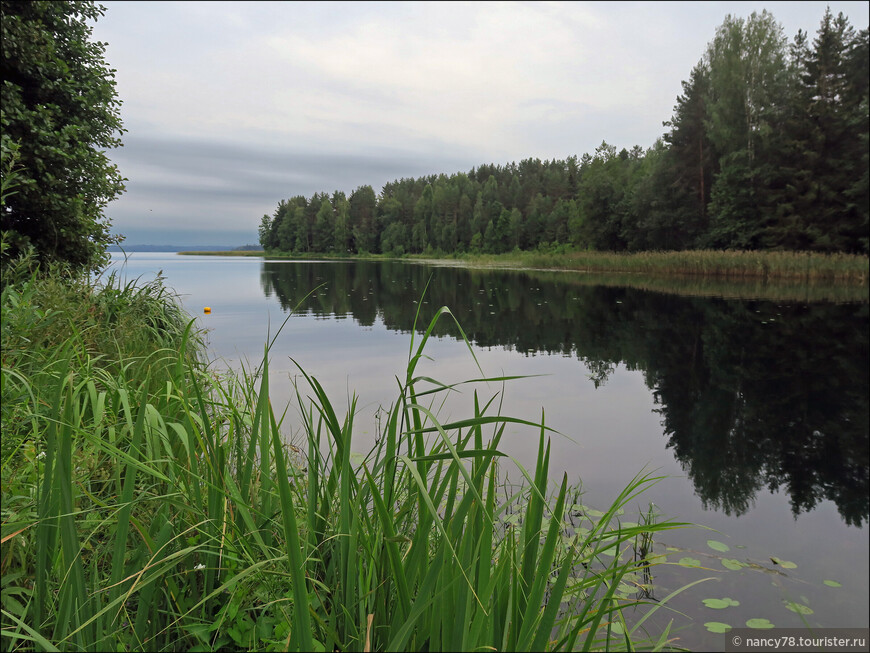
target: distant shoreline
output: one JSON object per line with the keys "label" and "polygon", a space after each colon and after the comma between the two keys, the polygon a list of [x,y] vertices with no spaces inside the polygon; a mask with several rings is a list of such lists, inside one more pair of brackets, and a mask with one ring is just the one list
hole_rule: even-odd
{"label": "distant shoreline", "polygon": [[179,255],[187,255],[218,256],[224,256],[261,257],[265,256],[265,252],[262,250],[233,250],[211,251],[190,250],[174,252]]}
{"label": "distant shoreline", "polygon": [[259,247],[254,245],[236,246],[225,244],[191,245],[171,245],[149,244],[110,245],[106,250],[110,252],[125,253],[147,252],[158,253],[200,252],[205,251],[219,252],[228,251],[261,251]]}

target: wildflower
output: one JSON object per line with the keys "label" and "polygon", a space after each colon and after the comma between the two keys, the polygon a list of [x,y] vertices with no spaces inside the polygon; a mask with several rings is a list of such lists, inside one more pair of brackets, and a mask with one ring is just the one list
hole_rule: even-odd
{"label": "wildflower", "polygon": [[205,565],[201,563],[195,566],[194,569],[195,570],[197,571],[205,569]]}
{"label": "wildflower", "polygon": [[46,457],[46,453],[45,451],[41,451],[36,457],[37,460],[41,460],[45,458]]}

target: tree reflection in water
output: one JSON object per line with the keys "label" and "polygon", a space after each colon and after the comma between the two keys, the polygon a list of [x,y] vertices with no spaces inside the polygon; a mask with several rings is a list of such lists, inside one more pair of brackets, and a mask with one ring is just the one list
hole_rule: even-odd
{"label": "tree reflection in water", "polygon": [[[703,504],[737,516],[748,511],[761,488],[787,491],[794,514],[808,511],[825,498],[835,503],[846,524],[859,525],[868,521],[868,397],[870,393],[868,350],[868,304],[725,299],[712,297],[691,297],[627,288],[589,284],[581,275],[539,272],[476,270],[385,262],[358,261],[329,263],[265,262],[261,282],[266,295],[275,295],[284,310],[291,310],[315,287],[323,285],[299,310],[322,316],[351,317],[365,327],[380,318],[388,329],[407,332],[412,328],[423,289],[428,285],[420,321],[424,325],[439,306],[448,305],[470,340],[480,347],[500,346],[529,354],[541,352],[575,356],[589,368],[594,386],[604,385],[617,363],[642,372],[654,397],[668,445],[692,481]],[[437,336],[457,336],[451,321],[441,320]]]}

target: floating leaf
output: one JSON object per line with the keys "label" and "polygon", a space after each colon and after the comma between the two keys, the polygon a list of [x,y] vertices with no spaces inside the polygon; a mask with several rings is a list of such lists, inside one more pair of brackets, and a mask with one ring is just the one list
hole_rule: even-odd
{"label": "floating leaf", "polygon": [[619,583],[617,590],[619,592],[627,595],[635,592],[636,588],[632,586],[625,583]]}
{"label": "floating leaf", "polygon": [[624,635],[624,630],[622,626],[619,622],[614,622],[610,624],[611,633],[619,635]]}
{"label": "floating leaf", "polygon": [[771,561],[775,564],[779,565],[785,569],[792,569],[797,568],[797,564],[793,562],[789,561],[785,561],[780,559],[776,557],[770,557]]}
{"label": "floating leaf", "polygon": [[824,584],[830,587],[839,588],[837,587],[842,587],[841,583],[831,580],[823,580]]}
{"label": "floating leaf", "polygon": [[720,622],[710,621],[712,622],[706,622],[704,625],[709,632],[718,633],[723,633],[727,632],[732,629],[731,625]]}
{"label": "floating leaf", "polygon": [[726,552],[730,550],[730,548],[727,544],[714,540],[708,540],[707,545],[712,549],[721,552]]}
{"label": "floating leaf", "polygon": [[722,609],[734,606],[739,606],[740,602],[726,597],[721,599],[702,599],[705,606],[712,609]]}
{"label": "floating leaf", "polygon": [[791,611],[799,614],[806,615],[813,614],[814,611],[810,608],[808,606],[791,601],[785,601],[785,607]]}
{"label": "floating leaf", "polygon": [[749,619],[746,623],[747,628],[759,629],[771,629],[775,627],[769,620],[765,619],[757,618],[753,619]]}
{"label": "floating leaf", "polygon": [[689,557],[682,557],[678,562],[678,564],[683,566],[690,567],[699,567],[701,563],[700,564],[700,560]]}
{"label": "floating leaf", "polygon": [[723,566],[730,570],[739,570],[747,565],[735,559],[729,559],[725,558],[721,560]]}
{"label": "floating leaf", "polygon": [[672,552],[678,552],[682,550],[676,547],[668,546],[666,548],[667,551]]}

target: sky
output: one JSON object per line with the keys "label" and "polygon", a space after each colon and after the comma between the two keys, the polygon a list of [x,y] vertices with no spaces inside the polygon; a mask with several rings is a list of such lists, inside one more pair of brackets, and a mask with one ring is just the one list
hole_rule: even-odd
{"label": "sky", "polygon": [[857,30],[868,27],[868,2],[419,2],[106,2],[106,14],[94,26],[93,39],[106,43],[105,61],[114,69],[124,126],[123,147],[107,153],[126,179],[127,192],[105,208],[114,233],[124,234],[126,245],[255,245],[262,215],[273,215],[279,200],[318,192],[351,191],[368,184],[378,195],[385,184],[396,179],[463,172],[486,163],[503,165],[529,158],[560,159],[592,152],[604,141],[621,148],[650,147],[663,133],[682,85],[727,14],[743,18],[767,8],[790,40],[800,28],[814,36],[827,6],[846,15]]}

